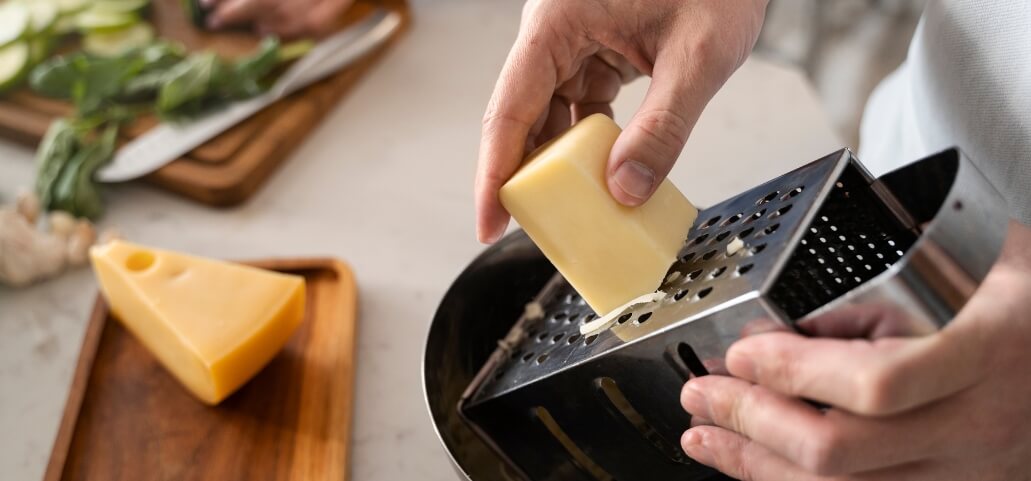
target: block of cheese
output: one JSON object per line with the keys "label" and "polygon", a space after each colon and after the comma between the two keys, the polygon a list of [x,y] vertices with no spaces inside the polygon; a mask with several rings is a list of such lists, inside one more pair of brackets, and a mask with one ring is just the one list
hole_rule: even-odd
{"label": "block of cheese", "polygon": [[607,160],[621,129],[609,118],[598,113],[584,119],[555,139],[533,152],[515,174],[500,190],[500,201],[564,277],[600,316],[635,298],[656,291],[682,247],[698,211],[670,181],[664,179],[651,199],[636,208],[623,206],[611,196],[606,181]]}
{"label": "block of cheese", "polygon": [[305,286],[303,278],[215,260],[200,258],[119,241],[114,241],[91,248],[91,260],[102,291],[114,315],[192,394],[205,403],[217,404],[251,378],[280,351],[302,320],[305,306]]}

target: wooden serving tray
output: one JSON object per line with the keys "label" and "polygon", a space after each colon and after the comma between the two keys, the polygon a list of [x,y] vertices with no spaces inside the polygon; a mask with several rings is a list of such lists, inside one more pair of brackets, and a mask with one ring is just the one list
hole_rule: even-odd
{"label": "wooden serving tray", "polygon": [[97,301],[90,320],[62,420],[44,477],[44,481],[73,480],[129,481],[150,480],[211,480],[338,481],[347,479],[350,429],[352,416],[356,319],[356,288],[353,276],[346,264],[330,259],[270,260],[251,264],[262,268],[305,276],[307,284],[305,320],[285,347],[257,376],[220,404],[212,408],[194,399],[110,314],[102,297]]}
{"label": "wooden serving tray", "polygon": [[[380,5],[402,13],[403,25],[391,40],[353,65],[276,103],[152,174],[145,179],[170,191],[213,206],[230,206],[243,202],[254,193],[336,104],[382,56],[407,27],[411,17],[405,0],[359,0],[341,21],[342,27],[360,20]],[[230,57],[237,57],[252,51],[261,39],[246,32],[205,32],[194,27],[186,17],[179,0],[153,0],[149,19],[160,36],[181,43],[190,50],[211,50]],[[36,95],[26,87],[0,98],[0,135],[34,147],[43,136],[52,121],[71,112],[70,104]],[[126,130],[128,140],[145,132],[158,122],[154,117],[144,117]]]}

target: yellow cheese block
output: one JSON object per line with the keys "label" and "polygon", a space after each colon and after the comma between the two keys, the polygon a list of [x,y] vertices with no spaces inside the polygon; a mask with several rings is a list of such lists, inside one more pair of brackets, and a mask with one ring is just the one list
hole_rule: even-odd
{"label": "yellow cheese block", "polygon": [[274,357],[302,321],[305,301],[305,286],[303,278],[220,261],[200,258],[117,241],[93,247],[89,254],[103,293],[114,315],[188,390],[205,403],[216,404],[240,387]]}
{"label": "yellow cheese block", "polygon": [[612,197],[607,186],[605,173],[610,152],[621,130],[609,117],[598,114],[584,119],[560,136],[533,152],[520,169],[500,190],[500,201],[563,276],[598,314],[603,315],[635,298],[656,291],[682,246],[697,215],[697,210],[670,181],[664,180],[649,201],[637,207],[625,207]]}

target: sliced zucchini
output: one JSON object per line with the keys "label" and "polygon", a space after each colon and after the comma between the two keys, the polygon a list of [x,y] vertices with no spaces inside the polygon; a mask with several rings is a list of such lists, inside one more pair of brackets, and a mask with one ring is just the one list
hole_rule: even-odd
{"label": "sliced zucchini", "polygon": [[85,51],[98,56],[111,57],[119,55],[133,49],[147,45],[154,39],[154,31],[150,26],[144,23],[137,23],[126,28],[108,32],[94,32],[87,35],[83,38],[82,45]]}
{"label": "sliced zucchini", "polygon": [[75,14],[84,11],[93,2],[90,0],[52,0],[58,8],[60,15],[65,16]]}
{"label": "sliced zucchini", "polygon": [[29,11],[26,6],[21,3],[16,2],[0,3],[0,47],[10,44],[20,39],[29,31],[31,19]]}
{"label": "sliced zucchini", "polygon": [[110,12],[91,8],[77,16],[76,24],[79,29],[85,33],[104,32],[109,32],[126,28],[140,22],[139,16],[134,13],[114,12]]}
{"label": "sliced zucchini", "polygon": [[32,65],[36,65],[46,59],[50,54],[53,43],[52,38],[47,35],[38,35],[28,40],[30,51],[30,61]]}
{"label": "sliced zucchini", "polygon": [[150,5],[150,0],[97,0],[90,9],[94,10],[118,13],[134,13],[142,10]]}
{"label": "sliced zucchini", "polygon": [[65,35],[78,32],[77,20],[75,15],[67,15],[65,16],[60,16],[55,24],[53,32],[57,35]]}
{"label": "sliced zucchini", "polygon": [[59,15],[59,10],[55,3],[48,0],[21,0],[21,3],[26,7],[29,13],[31,31],[34,35],[48,31],[56,22]]}
{"label": "sliced zucchini", "polygon": [[28,43],[23,41],[19,41],[8,45],[0,49],[0,93],[4,92],[18,85],[28,71],[31,64],[30,48]]}

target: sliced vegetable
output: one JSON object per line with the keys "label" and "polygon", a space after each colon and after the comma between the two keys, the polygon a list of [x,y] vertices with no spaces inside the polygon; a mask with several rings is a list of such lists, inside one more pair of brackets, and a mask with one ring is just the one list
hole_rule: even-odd
{"label": "sliced vegetable", "polygon": [[65,35],[74,33],[78,31],[76,15],[64,15],[59,17],[54,27],[54,34],[59,35]]}
{"label": "sliced vegetable", "polygon": [[39,34],[47,31],[56,23],[59,13],[58,7],[49,0],[21,0],[21,2],[27,9],[29,13],[31,32],[33,34]]}
{"label": "sliced vegetable", "polygon": [[51,37],[47,35],[37,35],[28,41],[30,49],[30,60],[33,65],[40,63],[48,57],[52,49],[53,42]]}
{"label": "sliced vegetable", "polygon": [[107,32],[96,32],[86,35],[82,42],[83,49],[92,54],[107,57],[119,56],[133,49],[142,47],[149,44],[154,38],[154,31],[150,26],[144,23],[137,23],[126,28]]}
{"label": "sliced vegetable", "polygon": [[23,40],[0,48],[0,92],[3,92],[19,84],[29,69],[31,64],[31,56],[29,44]]}
{"label": "sliced vegetable", "polygon": [[90,7],[90,10],[113,12],[114,13],[134,13],[142,10],[150,5],[150,0],[97,0],[94,5]]}
{"label": "sliced vegetable", "polygon": [[31,26],[31,20],[29,10],[24,4],[17,2],[0,3],[0,47],[5,46],[21,39],[29,30]]}
{"label": "sliced vegetable", "polygon": [[90,33],[110,31],[122,29],[134,25],[140,21],[139,16],[133,13],[113,12],[95,9],[91,8],[77,16],[76,23],[77,27],[84,32]]}
{"label": "sliced vegetable", "polygon": [[79,13],[86,9],[92,3],[91,0],[52,0],[58,8],[60,14],[63,16]]}

